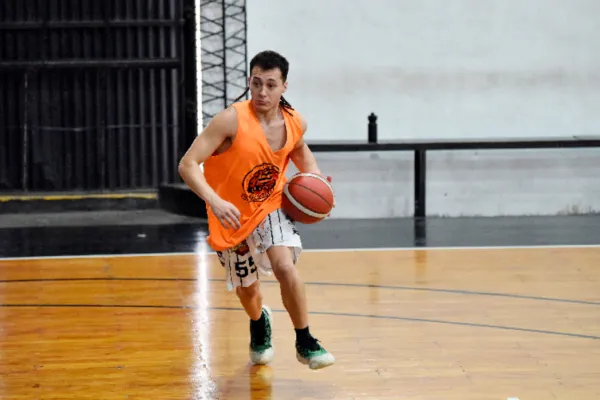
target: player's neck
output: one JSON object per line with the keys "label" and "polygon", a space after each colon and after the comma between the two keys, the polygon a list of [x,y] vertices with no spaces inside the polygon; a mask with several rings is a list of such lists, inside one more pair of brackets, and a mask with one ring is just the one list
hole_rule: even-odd
{"label": "player's neck", "polygon": [[266,111],[257,111],[252,103],[252,107],[255,114],[260,122],[269,125],[272,123],[280,121],[282,119],[279,110],[279,105],[270,109]]}

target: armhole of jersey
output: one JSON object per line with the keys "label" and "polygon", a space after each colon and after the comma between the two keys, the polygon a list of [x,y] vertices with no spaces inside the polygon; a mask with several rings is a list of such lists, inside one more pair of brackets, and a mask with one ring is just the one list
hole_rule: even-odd
{"label": "armhole of jersey", "polygon": [[234,107],[234,103],[227,108],[232,108],[235,110],[237,121],[237,128],[234,136],[231,141],[231,146],[221,153],[216,153],[216,152],[211,155],[211,158],[216,158],[223,157],[230,153],[235,144],[238,140],[237,140],[239,136],[240,130],[240,124],[239,111],[238,109]]}
{"label": "armhole of jersey", "polygon": [[294,117],[293,117],[297,125],[298,129],[297,137],[296,138],[296,142],[300,141],[304,136],[305,131],[304,133],[302,122],[300,113],[296,111]]}

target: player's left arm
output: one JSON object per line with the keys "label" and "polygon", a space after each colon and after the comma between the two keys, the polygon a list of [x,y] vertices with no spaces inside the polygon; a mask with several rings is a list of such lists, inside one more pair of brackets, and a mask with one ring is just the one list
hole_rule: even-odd
{"label": "player's left arm", "polygon": [[[307,122],[301,115],[300,117],[302,124],[302,134],[290,156],[291,159],[300,172],[317,174],[326,178],[331,183],[332,179],[331,176],[324,176],[321,172],[313,153],[305,142],[304,139],[304,135],[307,129]],[[335,208],[335,197],[333,206]]]}
{"label": "player's left arm", "polygon": [[290,155],[291,160],[300,172],[307,173],[312,173],[322,175],[313,153],[305,142],[304,139],[304,135],[307,129],[307,122],[301,115],[300,117],[302,124],[302,136],[296,144]]}

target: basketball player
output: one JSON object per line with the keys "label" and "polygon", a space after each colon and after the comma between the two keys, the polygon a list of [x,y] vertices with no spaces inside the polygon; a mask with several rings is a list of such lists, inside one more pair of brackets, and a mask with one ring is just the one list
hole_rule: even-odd
{"label": "basketball player", "polygon": [[[258,271],[267,274],[273,273],[279,284],[283,303],[295,328],[296,338],[295,344],[297,360],[313,369],[321,369],[334,363],[334,358],[309,332],[307,304],[303,283],[295,266],[302,248],[301,239],[294,223],[281,209],[285,173],[291,159],[300,172],[321,173],[313,155],[303,139],[307,126],[306,120],[282,97],[287,88],[288,61],[281,55],[272,51],[265,51],[256,55],[250,62],[251,75],[248,80],[249,86],[233,105],[217,114],[193,143],[180,162],[179,171],[186,184],[206,202],[209,227],[208,243],[217,253],[226,273],[228,289],[235,291],[250,320],[250,358],[254,364],[267,364],[272,360],[274,353],[272,341],[272,316],[270,308],[262,304]],[[239,101],[249,90],[252,100]],[[203,163],[203,173],[198,166]]]}

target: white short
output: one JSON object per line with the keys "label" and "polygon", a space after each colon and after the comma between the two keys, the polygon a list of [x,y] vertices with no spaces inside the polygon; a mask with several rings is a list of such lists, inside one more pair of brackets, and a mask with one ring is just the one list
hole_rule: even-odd
{"label": "white short", "polygon": [[272,275],[271,265],[266,250],[273,246],[282,246],[289,247],[292,251],[293,261],[295,265],[302,250],[301,238],[293,220],[286,215],[282,210],[278,209],[269,214],[245,241],[234,247],[226,250],[216,252],[222,265],[226,272],[227,287],[230,292],[237,286],[248,287],[259,279],[259,275]]}

